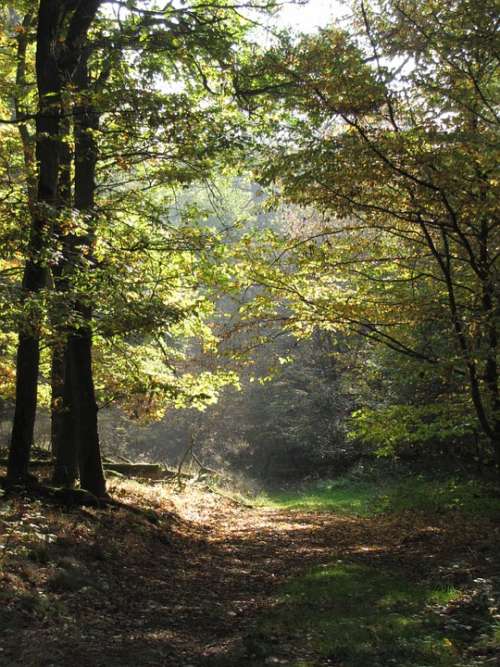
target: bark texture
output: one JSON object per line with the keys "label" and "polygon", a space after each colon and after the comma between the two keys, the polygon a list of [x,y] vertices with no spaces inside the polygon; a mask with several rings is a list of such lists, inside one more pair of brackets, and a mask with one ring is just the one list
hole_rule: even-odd
{"label": "bark texture", "polygon": [[[28,250],[22,285],[22,298],[27,304],[45,287],[47,274],[43,253],[45,249],[47,233],[56,203],[58,178],[59,154],[58,148],[59,136],[61,82],[57,62],[59,29],[64,7],[62,0],[40,0],[38,16],[36,62],[36,73],[39,102],[36,123],[36,159],[38,171],[36,201],[32,216]],[[16,400],[7,475],[10,481],[21,481],[27,478],[30,453],[32,445],[37,403],[37,390],[40,352],[39,347],[39,332],[41,315],[35,300],[21,327],[16,358]]]}

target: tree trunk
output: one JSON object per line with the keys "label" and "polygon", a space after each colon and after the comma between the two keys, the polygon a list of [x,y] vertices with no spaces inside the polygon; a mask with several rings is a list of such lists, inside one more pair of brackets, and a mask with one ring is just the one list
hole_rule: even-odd
{"label": "tree trunk", "polygon": [[492,263],[490,253],[490,238],[488,220],[484,218],[481,221],[479,240],[479,260],[482,273],[482,324],[484,328],[485,359],[484,374],[484,379],[488,395],[492,426],[490,439],[496,463],[500,473],[500,408],[498,354],[498,336],[497,325],[498,303],[496,299],[494,275],[492,275]]}
{"label": "tree trunk", "polygon": [[65,370],[64,353],[64,344],[57,342],[52,346],[51,373],[51,449],[52,455],[56,460],[63,447],[64,413],[64,374]]}
{"label": "tree trunk", "polygon": [[63,377],[63,383],[61,401],[62,405],[57,416],[57,426],[58,432],[54,435],[53,442],[57,447],[53,476],[53,482],[57,485],[71,487],[75,485],[79,475],[78,450],[76,439],[75,411],[72,406],[71,371],[67,347],[65,345],[60,360]]}
{"label": "tree trunk", "polygon": [[[67,327],[61,310],[62,300],[68,301],[69,281],[64,272],[67,262],[65,249],[69,247],[68,240],[57,221],[53,230],[53,235],[63,247],[62,256],[52,268],[53,281],[56,300],[51,313],[51,321],[54,328],[55,339],[52,345],[51,390],[51,448],[55,459],[54,482],[63,485],[73,486],[78,476],[78,457],[74,432],[74,417],[71,410],[71,398],[69,390],[64,388],[69,385],[65,378],[68,368],[66,350]],[[61,123],[60,160],[60,168],[58,190],[58,204],[61,214],[65,211],[69,214],[73,206],[71,174],[72,154],[67,138],[71,131],[71,126],[69,118],[70,106],[63,100],[64,118]],[[60,297],[61,304],[56,303]],[[65,78],[70,75],[66,71]]]}
{"label": "tree trunk", "polygon": [[38,336],[20,333],[16,361],[16,401],[8,463],[7,476],[10,481],[24,481],[28,476],[28,465],[33,438],[37,400],[37,386],[39,362],[39,345]]}
{"label": "tree trunk", "polygon": [[[77,10],[69,36],[75,42],[67,44],[71,51],[78,52],[75,74],[75,81],[78,97],[78,101],[73,110],[73,115],[75,146],[74,175],[75,208],[85,215],[86,233],[74,238],[68,260],[81,269],[84,263],[88,266],[92,259],[92,247],[94,240],[94,215],[95,174],[97,159],[97,145],[94,134],[99,124],[99,116],[92,104],[88,68],[89,49],[86,40],[87,32],[100,4],[98,0],[81,4],[82,11]],[[71,395],[71,407],[74,412],[75,431],[80,473],[80,486],[99,497],[106,495],[106,487],[101,458],[96,401],[92,367],[92,330],[90,324],[92,308],[80,297],[74,307],[82,324],[70,332],[67,345]]]}
{"label": "tree trunk", "polygon": [[[31,229],[22,286],[23,290],[22,298],[26,301],[41,291],[46,285],[46,270],[42,256],[46,241],[46,233],[56,200],[59,162],[58,145],[61,85],[57,63],[56,48],[62,5],[61,0],[40,0],[38,16],[36,63],[36,73],[39,101],[36,122],[36,159],[38,167],[37,199],[31,222]],[[29,320],[21,324],[16,361],[16,401],[7,474],[9,481],[21,481],[27,478],[30,453],[32,444],[37,404],[37,390],[39,366],[39,331],[41,323],[41,315],[36,304],[31,310]]]}
{"label": "tree trunk", "polygon": [[100,451],[100,446],[98,430],[98,411],[92,374],[91,347],[91,329],[86,327],[71,336],[68,342],[68,351],[71,382],[71,392],[74,402],[72,406],[75,418],[75,431],[79,456],[80,486],[98,497],[106,496],[106,486]]}
{"label": "tree trunk", "polygon": [[497,474],[500,476],[500,421],[496,421],[492,436],[490,440],[493,451],[496,466],[497,470]]}

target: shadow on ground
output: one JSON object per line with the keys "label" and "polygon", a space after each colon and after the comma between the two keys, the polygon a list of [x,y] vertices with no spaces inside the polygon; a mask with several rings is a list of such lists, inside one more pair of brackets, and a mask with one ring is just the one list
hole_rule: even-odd
{"label": "shadow on ground", "polygon": [[[393,519],[342,516],[239,507],[208,494],[186,502],[184,516],[164,510],[157,525],[118,509],[96,510],[52,510],[43,530],[55,540],[20,541],[21,549],[5,558],[1,572],[0,665],[7,667],[91,666],[96,667],[156,666],[261,667],[266,664],[309,665],[342,665],[341,644],[329,656],[310,640],[303,616],[315,617],[301,590],[286,589],[286,582],[305,575],[308,586],[326,586],[331,592],[335,587],[350,596],[369,572],[382,571],[371,598],[364,592],[367,606],[375,608],[385,585],[396,597],[402,578],[425,579],[441,567],[452,573],[449,580],[476,577],[491,566],[491,529],[467,528],[449,519],[429,525],[412,517]],[[356,616],[336,608],[335,596],[325,599],[333,617],[343,612],[345,621],[326,628],[325,632],[356,633]],[[297,613],[296,630],[284,630],[279,616],[284,594]],[[13,517],[41,510],[15,505],[1,511],[6,524],[11,526]],[[406,611],[393,618],[393,630],[402,629]],[[398,578],[386,577],[397,569]],[[474,553],[472,558],[470,540],[474,539]],[[404,631],[412,632],[411,622]]]}

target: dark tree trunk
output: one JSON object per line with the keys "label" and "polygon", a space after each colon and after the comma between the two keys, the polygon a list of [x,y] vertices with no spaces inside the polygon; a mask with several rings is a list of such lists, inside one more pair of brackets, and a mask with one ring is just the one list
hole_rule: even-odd
{"label": "dark tree trunk", "polygon": [[65,370],[64,349],[64,344],[57,342],[52,346],[51,373],[51,449],[52,455],[56,460],[63,447],[64,413],[64,374]]}
{"label": "dark tree trunk", "polygon": [[[65,392],[65,375],[68,371],[67,366],[66,344],[67,328],[62,309],[67,307],[61,302],[68,299],[69,282],[64,273],[66,262],[64,250],[62,256],[52,270],[56,298],[50,315],[55,334],[55,339],[52,345],[51,389],[51,449],[55,459],[54,482],[73,486],[78,476],[77,454],[74,433],[74,420],[71,410],[70,396],[68,391]],[[58,190],[58,205],[61,212],[70,211],[73,207],[71,175],[72,153],[67,138],[71,131],[71,125],[69,119],[69,105],[63,102],[64,118],[61,123],[60,160],[60,168]],[[53,230],[53,235],[64,248],[68,246],[68,240],[57,221]]]}
{"label": "dark tree trunk", "polygon": [[98,497],[106,496],[106,486],[100,451],[100,446],[98,430],[98,411],[92,374],[92,367],[91,354],[92,340],[90,328],[85,327],[70,336],[68,343],[68,351],[71,382],[71,392],[74,402],[72,407],[75,415],[76,437],[79,455],[80,486]]}
{"label": "dark tree trunk", "polygon": [[497,470],[497,473],[500,477],[500,421],[496,421],[494,427],[492,436],[490,440],[493,451],[496,466]]}
{"label": "dark tree trunk", "polygon": [[[92,315],[91,308],[79,301],[74,307],[81,319],[85,322],[78,330],[71,332],[68,341],[68,362],[70,366],[72,406],[75,416],[76,439],[79,455],[80,479],[81,486],[98,497],[106,494],[105,480],[101,460],[96,401],[92,367],[92,331],[89,323]],[[91,108],[81,106],[75,109],[75,207],[82,212],[87,212],[89,216],[88,221],[89,227],[86,235],[76,240],[81,253],[85,246],[87,251],[86,260],[90,259],[94,233],[91,218],[94,213],[95,168],[97,157],[97,148],[92,131],[98,128],[98,116]]]}
{"label": "dark tree trunk", "polygon": [[39,345],[38,336],[20,332],[16,360],[16,400],[8,464],[7,476],[10,481],[22,481],[28,477],[28,467],[33,438],[37,400],[37,388],[39,361]]}
{"label": "dark tree trunk", "polygon": [[71,366],[69,362],[68,348],[64,345],[64,351],[61,360],[62,371],[64,375],[62,395],[62,407],[58,417],[58,432],[56,436],[57,447],[58,449],[54,469],[53,478],[53,482],[58,485],[71,487],[75,485],[79,475],[78,451],[76,437],[75,411],[72,405],[72,393]]}
{"label": "dark tree trunk", "polygon": [[[78,103],[74,105],[73,116],[75,145],[74,198],[75,208],[85,214],[87,229],[85,233],[75,238],[69,253],[69,260],[76,267],[82,268],[83,260],[87,263],[92,261],[92,247],[94,240],[94,209],[95,175],[97,159],[97,144],[94,136],[99,124],[99,116],[92,104],[88,68],[89,49],[86,40],[87,33],[100,4],[100,0],[93,0],[82,4],[76,13],[68,34],[68,48],[70,53],[78,53],[74,79],[78,95]],[[79,463],[81,487],[100,497],[106,495],[106,484],[101,460],[96,400],[92,368],[92,330],[90,324],[92,310],[81,298],[74,306],[82,324],[69,333],[67,348],[71,395],[71,408],[74,414],[75,432]]]}
{"label": "dark tree trunk", "polygon": [[490,439],[497,467],[500,473],[500,408],[498,354],[498,337],[497,324],[498,304],[496,300],[494,276],[492,274],[492,263],[490,253],[490,238],[488,220],[484,218],[481,222],[479,241],[479,261],[482,272],[482,309],[485,344],[486,348],[484,378],[488,394],[492,423]]}
{"label": "dark tree trunk", "polygon": [[[46,241],[46,232],[50,222],[50,216],[56,201],[59,162],[58,143],[60,108],[60,80],[57,61],[57,40],[63,3],[59,0],[40,0],[38,16],[36,66],[36,71],[39,105],[36,121],[36,158],[38,170],[37,199],[31,222],[30,236],[22,287],[25,300],[41,291],[46,285],[46,270],[42,256]],[[21,481],[28,477],[28,466],[33,437],[37,403],[37,389],[39,366],[39,332],[41,316],[35,306],[30,314],[30,321],[21,325],[16,362],[16,401],[7,474],[10,481]]]}

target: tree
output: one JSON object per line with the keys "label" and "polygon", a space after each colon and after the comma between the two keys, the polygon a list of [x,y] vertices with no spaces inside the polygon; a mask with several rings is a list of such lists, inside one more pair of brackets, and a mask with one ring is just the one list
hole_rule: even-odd
{"label": "tree", "polygon": [[[210,174],[223,151],[226,164],[242,142],[242,131],[234,103],[230,101],[227,72],[235,56],[233,48],[252,24],[240,15],[241,6],[194,2],[184,7],[160,7],[154,2],[114,6],[114,13],[100,11],[102,2],[40,1],[36,36],[38,95],[36,144],[38,189],[25,274],[25,303],[38,305],[37,317],[24,322],[19,343],[16,410],[9,476],[12,480],[25,479],[33,434],[41,336],[49,331],[55,352],[52,363],[53,405],[62,404],[65,426],[63,446],[56,446],[60,481],[71,482],[75,475],[74,452],[78,449],[81,484],[101,495],[105,492],[99,457],[95,392],[92,379],[91,346],[96,327],[103,322],[103,311],[109,314],[117,291],[102,290],[104,277],[110,278],[110,254],[103,250],[102,239],[113,235],[102,231],[118,223],[122,231],[129,225],[145,228],[140,216],[153,219],[160,228],[165,226],[166,193]],[[153,329],[162,348],[160,330],[179,320],[183,308],[166,307],[158,298],[146,299],[149,307],[133,318],[136,335],[150,335]],[[211,253],[203,236],[188,231],[199,259]],[[142,237],[137,250],[147,253],[156,241]],[[121,330],[120,313],[112,329],[122,337],[131,333]],[[47,324],[42,299],[47,299],[50,316]],[[17,123],[29,122],[31,115],[27,112]],[[164,247],[174,243],[164,234]],[[175,79],[181,92],[171,91]]]}
{"label": "tree", "polygon": [[[256,113],[259,104],[266,108],[281,100],[288,117],[282,115],[275,125],[289,141],[271,149],[265,179],[277,182],[284,198],[324,213],[324,222],[316,237],[291,243],[295,273],[261,275],[271,288],[286,294],[300,328],[313,324],[332,329],[346,326],[457,378],[468,392],[478,424],[500,464],[500,420],[498,384],[498,261],[499,223],[496,207],[499,186],[495,177],[498,93],[498,26],[495,3],[458,0],[448,3],[383,0],[355,3],[349,34],[335,26],[270,51],[250,77],[246,71],[239,72],[239,89]],[[417,340],[413,332],[424,323],[445,337],[446,344],[429,336]]]}
{"label": "tree", "polygon": [[[44,289],[46,282],[46,268],[43,255],[47,230],[50,226],[51,211],[55,208],[57,200],[59,157],[58,143],[59,137],[61,83],[56,53],[53,46],[59,42],[58,27],[63,18],[64,4],[55,0],[48,0],[40,3],[37,27],[36,73],[38,94],[38,110],[36,118],[36,133],[37,189],[36,202],[32,216],[29,241],[23,279],[24,299],[31,299]],[[39,359],[39,334],[41,314],[34,307],[32,321],[24,323],[20,332],[16,363],[16,400],[8,469],[8,476],[12,481],[25,479],[28,474],[28,465],[36,412]]]}

